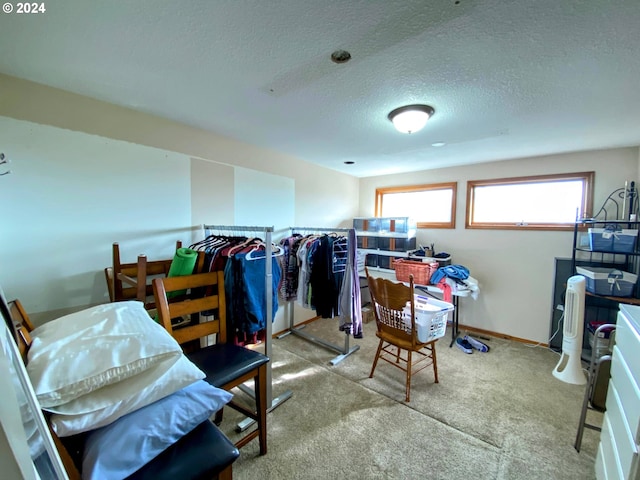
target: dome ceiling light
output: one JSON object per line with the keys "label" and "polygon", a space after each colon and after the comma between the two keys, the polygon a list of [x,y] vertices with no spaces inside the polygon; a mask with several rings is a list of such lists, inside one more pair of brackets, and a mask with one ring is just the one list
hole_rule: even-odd
{"label": "dome ceiling light", "polygon": [[395,109],[388,114],[388,118],[399,132],[411,134],[420,130],[425,126],[429,118],[434,114],[435,110],[430,106],[426,105],[417,104],[415,105],[408,105]]}

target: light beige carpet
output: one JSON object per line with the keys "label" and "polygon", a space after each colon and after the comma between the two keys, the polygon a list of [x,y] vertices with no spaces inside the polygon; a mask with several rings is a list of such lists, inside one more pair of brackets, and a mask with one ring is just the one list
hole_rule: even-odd
{"label": "light beige carpet", "polygon": [[[365,324],[365,339],[351,341],[359,350],[334,367],[329,363],[336,353],[293,335],[273,340],[272,370],[274,396],[291,389],[293,397],[268,414],[268,455],[259,457],[256,440],[243,448],[234,468],[235,479],[362,479],[373,478],[396,479],[594,479],[594,459],[600,434],[590,430],[585,431],[581,454],[573,446],[585,387],[564,384],[550,374],[558,359],[557,354],[542,348],[532,348],[516,342],[491,338],[491,352],[467,355],[455,347],[449,349],[450,335],[438,342],[439,383],[434,385],[432,369],[425,369],[413,378],[410,403],[404,403],[404,373],[385,363],[379,364],[374,377],[368,378],[377,342],[374,323]],[[306,330],[340,346],[345,335],[337,330],[337,319],[324,319],[311,323]],[[235,426],[238,418],[227,408],[222,428],[231,439],[236,438]],[[589,421],[599,423],[602,417],[590,412]]]}

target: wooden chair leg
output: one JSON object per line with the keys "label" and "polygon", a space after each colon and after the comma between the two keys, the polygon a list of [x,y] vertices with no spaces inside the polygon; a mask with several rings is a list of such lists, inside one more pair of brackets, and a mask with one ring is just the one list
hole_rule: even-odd
{"label": "wooden chair leg", "polygon": [[433,342],[431,345],[432,356],[434,373],[435,381],[434,383],[439,383],[438,376],[437,362],[436,351],[436,342]]}
{"label": "wooden chair leg", "polygon": [[407,352],[407,361],[406,384],[406,402],[410,402],[410,389],[411,385],[412,363],[412,353],[409,349]]}
{"label": "wooden chair leg", "polygon": [[224,409],[222,408],[216,412],[214,418],[214,422],[218,427],[222,423],[223,417],[223,413]]}
{"label": "wooden chair leg", "polygon": [[111,267],[107,267],[104,269],[106,284],[107,282],[107,288],[110,302],[114,302],[115,301],[114,292],[113,268]]}
{"label": "wooden chair leg", "polygon": [[383,344],[383,340],[380,340],[377,350],[372,367],[369,377],[370,378],[372,378],[377,365],[378,360],[380,356]]}
{"label": "wooden chair leg", "polygon": [[255,387],[256,409],[257,420],[259,436],[260,455],[265,455],[267,452],[267,387],[267,378],[267,367],[264,363],[259,369],[258,374],[255,378]]}
{"label": "wooden chair leg", "polygon": [[232,472],[232,465],[230,465],[227,467],[219,473],[217,479],[220,480],[232,480],[233,477]]}
{"label": "wooden chair leg", "polygon": [[114,242],[112,246],[113,280],[113,295],[114,301],[122,300],[123,292],[123,288],[122,281],[118,278],[121,271],[121,265],[119,249],[119,244]]}
{"label": "wooden chair leg", "polygon": [[142,254],[138,256],[137,263],[136,291],[136,299],[146,305],[147,303],[147,256]]}

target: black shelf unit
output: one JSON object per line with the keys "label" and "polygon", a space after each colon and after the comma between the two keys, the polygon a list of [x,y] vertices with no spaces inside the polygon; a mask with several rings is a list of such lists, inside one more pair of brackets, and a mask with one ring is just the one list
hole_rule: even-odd
{"label": "black shelf unit", "polygon": [[584,266],[601,267],[616,269],[634,274],[638,276],[630,296],[600,295],[586,291],[583,348],[583,359],[586,353],[590,356],[591,349],[588,339],[588,324],[593,321],[612,323],[616,323],[617,314],[620,303],[640,305],[640,245],[636,236],[633,249],[628,252],[606,249],[593,250],[588,246],[584,245],[580,240],[588,240],[588,228],[603,228],[633,230],[638,230],[640,222],[627,220],[606,220],[584,219],[575,222],[574,229],[571,265],[571,271],[574,276],[578,273],[576,267]]}
{"label": "black shelf unit", "polygon": [[[636,236],[632,252],[622,252],[614,250],[594,250],[579,243],[579,233],[587,232],[588,228],[600,228],[613,227],[613,229],[632,230],[638,230],[639,221],[614,220],[602,220],[584,219],[575,223],[574,228],[572,255],[572,272],[576,274],[576,266],[581,265],[599,266],[619,269],[640,276],[640,246]],[[588,295],[602,297],[620,303],[640,304],[640,290],[637,279],[631,296],[620,297],[590,294]],[[583,253],[582,258],[578,258],[579,251]]]}

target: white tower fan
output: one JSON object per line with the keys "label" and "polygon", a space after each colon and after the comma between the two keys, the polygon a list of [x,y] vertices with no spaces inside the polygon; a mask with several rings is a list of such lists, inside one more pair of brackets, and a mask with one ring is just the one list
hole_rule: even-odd
{"label": "white tower fan", "polygon": [[584,277],[580,275],[576,275],[569,278],[567,282],[564,311],[564,320],[562,350],[561,358],[553,371],[553,375],[560,380],[571,384],[582,385],[586,383],[586,376],[583,370],[581,359],[584,325],[585,285],[586,282]]}

